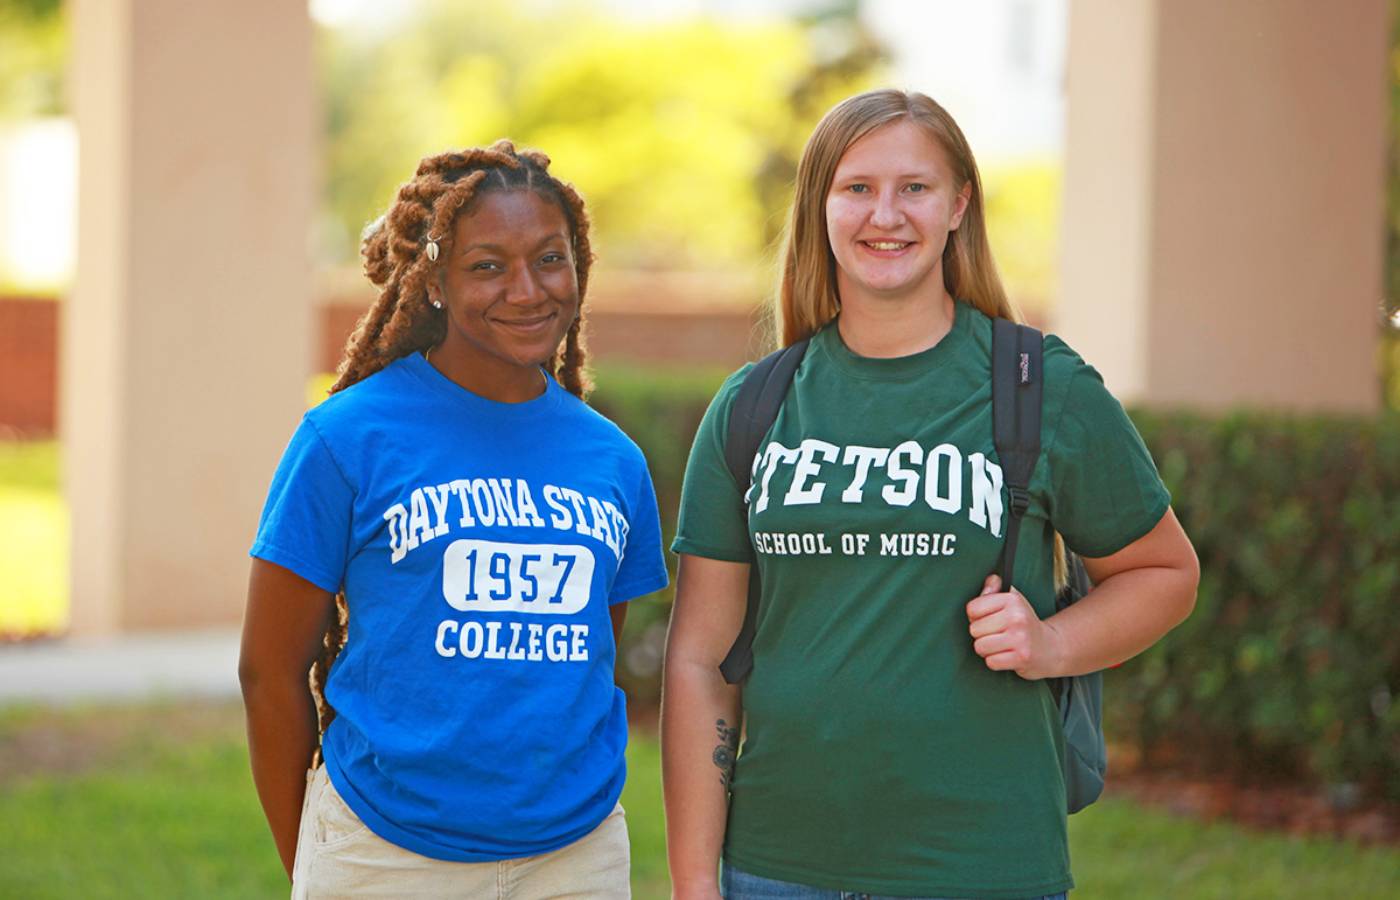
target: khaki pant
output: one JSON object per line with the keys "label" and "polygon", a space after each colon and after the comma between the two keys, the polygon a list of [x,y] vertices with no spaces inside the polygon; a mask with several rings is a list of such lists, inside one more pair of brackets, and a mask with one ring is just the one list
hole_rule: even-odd
{"label": "khaki pant", "polygon": [[630,848],[623,810],[620,803],[594,831],[570,845],[542,855],[494,862],[468,863],[437,860],[406,850],[375,835],[341,799],[322,766],[309,773],[293,872],[292,899],[385,897],[402,898],[495,898],[499,900],[544,900],[548,898],[630,898]]}

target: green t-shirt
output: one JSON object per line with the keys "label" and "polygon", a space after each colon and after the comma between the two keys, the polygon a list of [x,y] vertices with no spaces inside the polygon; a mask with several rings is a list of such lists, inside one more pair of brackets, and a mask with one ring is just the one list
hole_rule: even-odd
{"label": "green t-shirt", "polygon": [[[844,345],[834,322],[815,335],[774,425],[761,444],[752,485],[737,486],[723,460],[729,410],[747,367],[727,379],[701,422],[686,472],[674,552],[759,565],[763,588],[750,677],[743,690],[747,734],[735,772],[724,855],[736,867],[766,877],[830,888],[894,895],[1023,898],[1070,889],[1061,734],[1050,691],[1009,672],[991,672],[973,650],[965,608],[999,560],[1009,504],[994,448],[991,409],[991,319],[959,301],[952,330],[936,346],[912,356],[890,359],[859,358]],[[1168,509],[1169,497],[1139,436],[1096,372],[1056,337],[1045,340],[1042,452],[1035,470],[1015,568],[1017,585],[1043,618],[1053,612],[1053,523],[1073,550],[1094,558],[1115,552],[1150,531]]]}

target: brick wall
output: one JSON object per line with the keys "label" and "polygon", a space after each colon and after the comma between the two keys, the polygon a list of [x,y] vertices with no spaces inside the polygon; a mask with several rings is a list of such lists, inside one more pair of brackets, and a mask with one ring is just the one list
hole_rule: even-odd
{"label": "brick wall", "polygon": [[57,356],[59,304],[50,299],[23,297],[0,297],[0,438],[28,436],[39,437],[54,434],[57,400]]}
{"label": "brick wall", "polygon": [[[760,345],[756,338],[755,317],[738,311],[651,312],[609,309],[590,311],[587,316],[586,345],[592,359],[675,365],[697,364],[736,367],[757,355]],[[340,361],[346,342],[363,309],[347,305],[333,305],[322,308],[317,357],[321,371],[333,371]]]}

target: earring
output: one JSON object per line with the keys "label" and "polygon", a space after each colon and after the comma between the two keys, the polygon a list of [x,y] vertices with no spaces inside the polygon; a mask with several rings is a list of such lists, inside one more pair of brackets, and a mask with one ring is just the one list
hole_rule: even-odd
{"label": "earring", "polygon": [[439,300],[432,300],[432,306],[436,309],[442,309],[442,302]]}

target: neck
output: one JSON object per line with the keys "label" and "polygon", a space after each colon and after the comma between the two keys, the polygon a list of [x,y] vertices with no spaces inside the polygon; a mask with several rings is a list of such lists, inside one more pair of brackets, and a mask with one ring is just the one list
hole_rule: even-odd
{"label": "neck", "polygon": [[462,352],[447,341],[425,351],[425,359],[440,373],[463,388],[480,397],[503,403],[522,403],[539,397],[547,390],[548,378],[538,365],[517,365],[476,353]]}
{"label": "neck", "polygon": [[848,301],[844,296],[837,325],[842,340],[849,349],[858,355],[871,358],[894,358],[912,355],[933,347],[951,331],[955,316],[955,301],[941,285],[936,297],[911,297],[895,299],[853,297]]}

